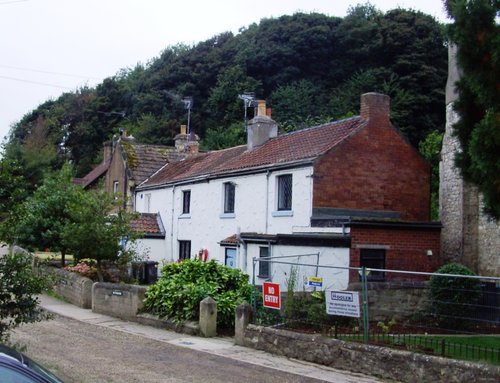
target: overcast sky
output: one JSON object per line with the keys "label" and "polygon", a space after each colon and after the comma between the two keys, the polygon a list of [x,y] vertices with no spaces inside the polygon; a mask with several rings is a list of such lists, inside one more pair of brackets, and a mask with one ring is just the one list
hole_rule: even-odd
{"label": "overcast sky", "polygon": [[[350,5],[367,2],[363,0],[182,0],[173,1],[160,0],[0,0],[0,143],[9,130],[10,126],[41,103],[51,98],[55,99],[64,92],[74,90],[83,85],[93,86],[105,78],[113,75],[123,68],[132,68],[139,62],[144,64],[161,53],[167,47],[180,43],[193,44],[225,31],[237,33],[239,28],[247,26],[266,17],[276,17],[297,12],[318,12],[333,16],[344,16]],[[382,12],[398,7],[415,9],[431,15],[443,22],[447,21],[441,0],[371,0]]]}

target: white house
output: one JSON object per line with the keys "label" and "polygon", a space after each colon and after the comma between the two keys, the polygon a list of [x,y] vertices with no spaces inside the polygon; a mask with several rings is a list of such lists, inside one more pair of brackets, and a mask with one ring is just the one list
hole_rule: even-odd
{"label": "white house", "polygon": [[[246,145],[195,155],[176,162],[168,163],[136,188],[134,205],[138,212],[154,214],[164,229],[164,235],[145,239],[144,244],[152,244],[151,259],[168,262],[197,257],[213,259],[246,272],[259,283],[268,279],[284,284],[293,263],[311,266],[300,266],[300,277],[323,277],[323,288],[346,289],[350,276],[348,270],[321,268],[317,265],[343,267],[364,263],[369,266],[390,260],[390,246],[381,242],[362,244],[366,236],[352,237],[351,232],[371,230],[360,222],[381,222],[385,230],[395,230],[387,222],[399,221],[400,226],[420,226],[414,222],[427,220],[429,212],[429,166],[391,125],[389,119],[389,97],[370,93],[362,96],[361,115],[351,118],[278,136],[276,123],[266,115],[265,103],[260,102],[257,116],[248,123]],[[254,261],[271,256],[273,263]],[[376,258],[365,254],[373,253],[373,249],[380,249]],[[405,161],[406,169],[401,168],[401,160]]]}

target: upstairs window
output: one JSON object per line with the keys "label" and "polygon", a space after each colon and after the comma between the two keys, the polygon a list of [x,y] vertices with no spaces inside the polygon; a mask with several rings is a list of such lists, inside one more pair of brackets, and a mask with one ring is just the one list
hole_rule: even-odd
{"label": "upstairs window", "polygon": [[179,242],[178,240],[179,246],[179,260],[183,260],[190,259],[191,249],[191,241],[180,240]]}
{"label": "upstairs window", "polygon": [[113,184],[113,193],[118,193],[119,191],[119,181],[114,181]]}
{"label": "upstairs window", "polygon": [[186,190],[184,191],[183,192],[182,213],[183,214],[190,214],[190,198],[191,194],[190,190]]}
{"label": "upstairs window", "polygon": [[224,184],[224,213],[226,214],[230,214],[234,213],[235,209],[235,184],[231,182],[227,182],[225,183]]}
{"label": "upstairs window", "polygon": [[288,211],[292,210],[292,174],[287,174],[283,175],[277,177],[277,192],[278,196],[277,209],[279,211]]}

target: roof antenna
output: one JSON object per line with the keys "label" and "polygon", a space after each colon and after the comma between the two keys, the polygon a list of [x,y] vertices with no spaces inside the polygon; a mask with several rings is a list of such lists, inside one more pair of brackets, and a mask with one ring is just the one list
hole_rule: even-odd
{"label": "roof antenna", "polygon": [[187,113],[187,133],[189,136],[190,132],[190,114],[193,104],[193,97],[189,96],[190,97],[184,97],[182,100],[183,103],[185,108],[188,112]]}
{"label": "roof antenna", "polygon": [[248,126],[247,117],[247,109],[250,107],[255,107],[257,106],[257,102],[255,99],[255,93],[253,92],[244,92],[244,93],[238,96],[238,98],[244,101],[244,127],[245,133],[247,130],[247,124]]}

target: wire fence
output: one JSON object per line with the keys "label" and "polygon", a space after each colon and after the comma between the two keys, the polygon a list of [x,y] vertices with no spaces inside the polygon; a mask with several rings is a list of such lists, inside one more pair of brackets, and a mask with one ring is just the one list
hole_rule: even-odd
{"label": "wire fence", "polygon": [[[500,365],[500,278],[495,277],[448,274],[369,268],[342,267],[317,263],[320,257],[314,254],[254,259],[254,273],[253,282],[257,291],[253,302],[255,323],[301,332],[316,333],[343,340],[362,342],[451,358],[483,362]],[[269,276],[264,280],[256,277],[255,271],[261,262],[268,262]]]}

